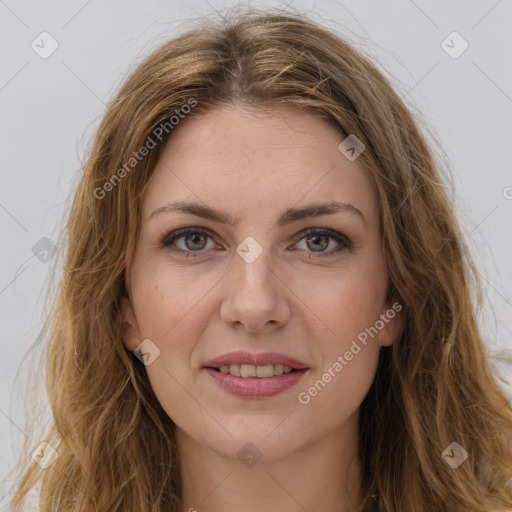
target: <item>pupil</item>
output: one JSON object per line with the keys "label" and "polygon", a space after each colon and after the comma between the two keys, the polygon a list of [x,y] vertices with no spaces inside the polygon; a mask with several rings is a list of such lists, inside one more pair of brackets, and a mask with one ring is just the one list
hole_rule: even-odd
{"label": "pupil", "polygon": [[[319,238],[322,239],[323,237],[324,241],[328,238],[328,237],[324,235],[313,235],[307,238],[309,242],[312,238],[314,241],[316,244]],[[328,243],[326,244],[320,244],[324,246],[320,249],[324,249],[327,247]]]}
{"label": "pupil", "polygon": [[[191,239],[193,244],[199,243],[197,239],[201,239],[202,238],[204,242],[204,237],[203,235],[199,235],[196,233],[193,234],[189,235],[189,237],[187,237],[187,241]],[[199,247],[199,249],[201,248],[203,247]]]}

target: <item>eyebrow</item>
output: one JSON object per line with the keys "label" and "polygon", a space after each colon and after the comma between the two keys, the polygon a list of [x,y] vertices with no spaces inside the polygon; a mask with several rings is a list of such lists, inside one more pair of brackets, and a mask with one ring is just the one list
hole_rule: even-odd
{"label": "eyebrow", "polygon": [[[353,205],[337,201],[330,201],[332,202],[310,204],[299,208],[289,208],[280,213],[277,220],[277,225],[281,227],[303,219],[325,215],[329,215],[337,213],[351,213],[362,220],[366,225],[366,219],[361,211]],[[166,213],[175,212],[181,212],[190,214],[216,222],[228,225],[233,228],[238,222],[238,217],[233,217],[229,213],[214,209],[206,205],[192,202],[180,201],[172,201],[155,209],[148,218],[148,221],[155,217]]]}

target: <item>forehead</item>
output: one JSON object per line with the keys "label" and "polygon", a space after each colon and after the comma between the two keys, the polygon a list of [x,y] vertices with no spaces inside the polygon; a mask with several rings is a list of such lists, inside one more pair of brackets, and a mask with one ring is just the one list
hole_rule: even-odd
{"label": "forehead", "polygon": [[353,204],[371,216],[376,214],[376,200],[365,169],[356,162],[348,160],[337,148],[345,137],[321,117],[286,106],[260,112],[236,106],[210,109],[200,116],[186,119],[172,135],[162,153],[143,201],[143,219],[147,219],[153,210],[172,200],[192,200],[231,211],[235,214],[240,211],[281,211],[283,207],[303,203],[337,200]]}

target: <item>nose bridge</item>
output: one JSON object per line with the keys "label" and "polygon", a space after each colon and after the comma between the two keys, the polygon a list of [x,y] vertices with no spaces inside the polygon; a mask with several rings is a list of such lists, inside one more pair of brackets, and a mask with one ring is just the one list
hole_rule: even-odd
{"label": "nose bridge", "polygon": [[272,270],[273,252],[270,242],[270,236],[261,235],[257,237],[247,236],[236,248],[237,257],[235,259],[235,271],[238,283],[244,287],[249,286],[249,288],[272,287],[272,278],[276,276]]}
{"label": "nose bridge", "polygon": [[267,324],[282,324],[288,318],[288,309],[278,277],[278,272],[273,268],[274,252],[270,244],[270,236],[258,236],[259,241],[254,237],[247,237],[237,246],[233,269],[230,273],[228,289],[223,301],[222,314],[226,322],[244,324],[248,330],[256,331]]}

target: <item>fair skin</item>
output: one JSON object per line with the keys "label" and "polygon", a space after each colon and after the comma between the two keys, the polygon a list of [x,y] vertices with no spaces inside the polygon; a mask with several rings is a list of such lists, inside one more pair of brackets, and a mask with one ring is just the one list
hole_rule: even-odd
{"label": "fair skin", "polygon": [[[260,114],[239,106],[210,109],[201,117],[187,119],[174,132],[159,161],[143,201],[140,234],[127,275],[130,301],[123,299],[124,342],[127,349],[133,351],[147,338],[161,351],[146,370],[153,389],[163,409],[175,423],[183,479],[182,512],[191,510],[214,512],[277,510],[292,512],[317,511],[341,512],[355,510],[361,499],[359,490],[358,427],[359,408],[374,379],[381,346],[392,345],[404,323],[400,314],[395,314],[361,350],[339,371],[332,373],[333,364],[348,351],[357,336],[393,307],[386,297],[388,278],[382,250],[377,199],[365,171],[357,160],[349,161],[337,148],[345,137],[319,117],[282,106]],[[276,395],[258,398],[234,396],[219,386],[202,366],[209,360],[238,349],[254,353],[274,351],[305,362],[308,368],[297,385]],[[193,201],[223,211],[239,220],[234,226],[182,212],[166,212],[148,219],[155,208],[174,200]],[[300,219],[281,226],[276,220],[283,210],[332,201],[347,203],[358,209],[364,217],[349,211]],[[254,238],[263,251],[250,264],[235,251],[246,237]],[[330,367],[332,379],[307,403],[298,401],[298,395],[313,386]],[[312,228],[333,230],[349,240],[350,245],[335,253],[343,244],[324,234],[311,237],[301,231]],[[249,468],[236,454],[249,442],[257,448],[261,458]],[[187,227],[197,228],[196,233],[176,240],[170,248],[159,244],[170,232]]]}

